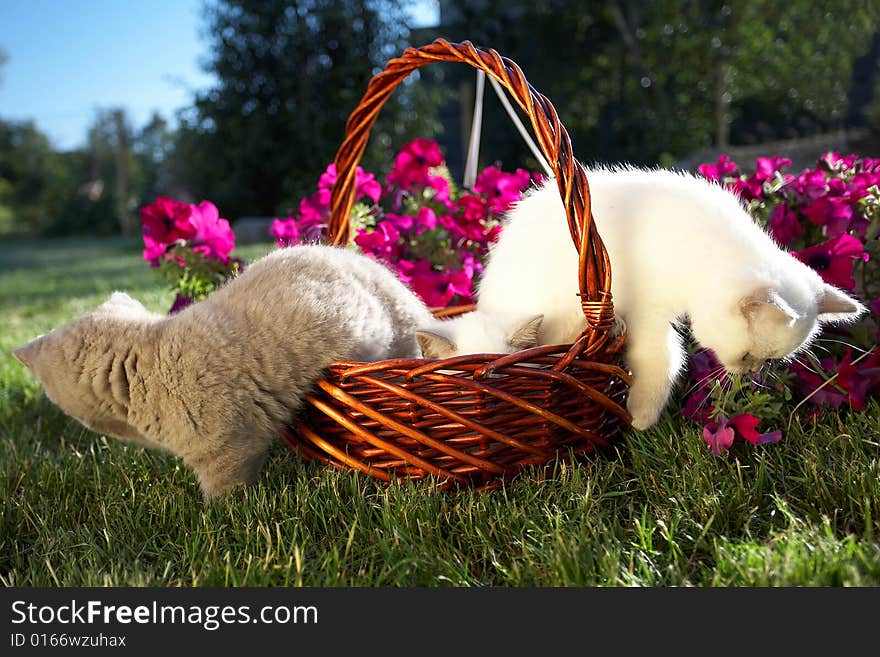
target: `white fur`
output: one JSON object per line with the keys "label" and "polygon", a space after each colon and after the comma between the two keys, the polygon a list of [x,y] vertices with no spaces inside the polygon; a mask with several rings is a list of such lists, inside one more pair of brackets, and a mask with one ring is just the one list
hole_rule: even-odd
{"label": "white fur", "polygon": [[[682,172],[625,168],[588,171],[594,219],[612,262],[612,291],[615,310],[628,326],[627,362],[635,378],[627,401],[634,427],[643,429],[655,423],[685,362],[685,352],[672,325],[688,317],[695,340],[714,350],[727,369],[738,374],[760,367],[766,359],[787,357],[803,347],[819,331],[819,322],[855,320],[865,309],[839,290],[825,284],[815,272],[783,251],[749,216],[735,196],[718,185]],[[555,179],[529,194],[512,209],[498,243],[493,247],[478,290],[478,309],[488,313],[542,314],[544,318],[538,338],[538,344],[571,343],[586,325],[577,294],[577,254],[569,233]],[[479,341],[470,343],[471,350],[481,352]]]}
{"label": "white fur", "polygon": [[416,334],[425,358],[447,358],[454,355],[473,354],[507,354],[536,346],[537,332],[543,318],[539,316],[504,313],[491,313],[478,309],[450,320],[434,320],[420,327]]}

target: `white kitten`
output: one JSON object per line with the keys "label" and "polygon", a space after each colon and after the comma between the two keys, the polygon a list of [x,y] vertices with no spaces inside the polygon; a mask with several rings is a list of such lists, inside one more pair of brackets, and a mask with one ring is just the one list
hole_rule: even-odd
{"label": "white kitten", "polygon": [[[818,332],[822,323],[853,321],[866,309],[839,289],[824,283],[817,273],[785,252],[751,219],[735,196],[718,185],[682,172],[626,168],[588,170],[593,216],[612,263],[612,293],[616,313],[625,321],[628,332],[626,361],[635,378],[627,400],[635,428],[644,429],[654,424],[667,402],[672,387],[685,362],[685,352],[673,324],[689,317],[693,336],[703,346],[713,349],[729,372],[742,373],[759,369],[767,359],[786,358],[804,347]],[[586,325],[577,294],[578,263],[555,180],[550,180],[512,208],[498,243],[493,247],[478,290],[478,309],[487,313],[513,312],[543,315],[538,344],[571,343]],[[477,343],[473,351],[483,351]]]}
{"label": "white kitten", "polygon": [[449,320],[436,320],[424,326],[415,333],[424,358],[433,359],[442,359],[465,354],[507,354],[537,346],[538,331],[543,319],[541,315],[524,317],[507,313],[489,313],[479,309]]}

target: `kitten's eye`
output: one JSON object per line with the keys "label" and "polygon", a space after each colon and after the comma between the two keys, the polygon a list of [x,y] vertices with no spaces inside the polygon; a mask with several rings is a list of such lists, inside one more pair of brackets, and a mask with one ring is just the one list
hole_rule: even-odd
{"label": "kitten's eye", "polygon": [[752,359],[750,352],[746,352],[742,357],[741,362],[745,363]]}

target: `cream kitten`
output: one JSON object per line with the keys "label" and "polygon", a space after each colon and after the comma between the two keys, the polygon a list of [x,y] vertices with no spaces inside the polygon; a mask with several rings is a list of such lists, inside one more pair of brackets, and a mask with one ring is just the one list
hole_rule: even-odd
{"label": "cream kitten", "polygon": [[135,443],[172,452],[195,470],[206,498],[218,496],[236,485],[254,482],[279,427],[300,408],[302,397],[332,361],[342,359],[370,361],[419,355],[414,329],[432,321],[429,311],[385,266],[347,249],[313,245],[280,249],[261,259],[208,298],[171,317],[152,313],[123,293],[115,293],[101,307],[15,350],[14,355],[36,374],[51,401],[92,430]]}
{"label": "cream kitten", "polygon": [[[674,324],[688,317],[695,340],[714,351],[730,373],[756,371],[769,359],[786,358],[806,346],[825,323],[854,321],[866,309],[842,291],[823,282],[817,273],[782,250],[746,213],[738,198],[718,185],[682,172],[626,168],[588,170],[593,216],[612,263],[612,293],[616,313],[624,320],[628,331],[626,359],[634,377],[627,404],[636,429],[645,429],[655,423],[667,402],[673,385],[687,358]],[[510,213],[498,243],[493,247],[478,289],[478,309],[487,313],[517,312],[543,315],[538,344],[572,343],[586,325],[577,294],[578,262],[555,180],[551,180],[519,202]],[[470,347],[482,352],[479,343]]]}
{"label": "cream kitten", "polygon": [[464,354],[507,354],[537,346],[538,333],[543,317],[539,315],[526,317],[519,315],[488,313],[479,309],[450,320],[434,320],[428,325],[424,325],[415,334],[421,349],[423,357],[429,359],[442,359]]}

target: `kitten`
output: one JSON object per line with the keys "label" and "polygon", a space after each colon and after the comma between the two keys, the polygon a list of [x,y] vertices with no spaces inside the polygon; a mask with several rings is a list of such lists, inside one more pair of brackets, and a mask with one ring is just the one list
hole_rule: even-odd
{"label": "kitten", "polygon": [[[839,289],[824,283],[817,273],[785,252],[751,219],[736,196],[720,186],[691,175],[664,170],[606,169],[588,170],[593,216],[612,263],[612,291],[615,310],[628,329],[626,361],[634,377],[627,402],[636,429],[645,429],[656,423],[687,357],[674,325],[688,317],[693,335],[701,345],[712,349],[730,373],[757,371],[769,359],[786,359],[805,347],[820,330],[821,324],[854,321],[866,308]],[[512,208],[498,242],[492,247],[478,290],[478,309],[490,313],[517,312],[543,315],[538,344],[561,344],[573,342],[586,325],[577,294],[578,262],[555,180],[550,180]]]}
{"label": "kitten", "polygon": [[541,315],[524,318],[520,315],[499,314],[476,310],[449,320],[436,320],[416,331],[416,337],[421,349],[423,357],[429,359],[442,359],[465,354],[507,354],[537,346],[538,330],[543,319]]}
{"label": "kitten", "polygon": [[17,349],[13,354],[34,372],[53,403],[94,431],[177,455],[196,471],[204,495],[209,498],[256,479],[267,451],[281,425],[301,407],[303,396],[332,361],[341,359],[367,361],[419,355],[414,329],[433,321],[427,308],[389,269],[363,255],[347,249],[312,245],[279,249],[249,266],[244,272],[204,300],[172,316],[155,315],[123,293],[115,293],[97,309]]}

